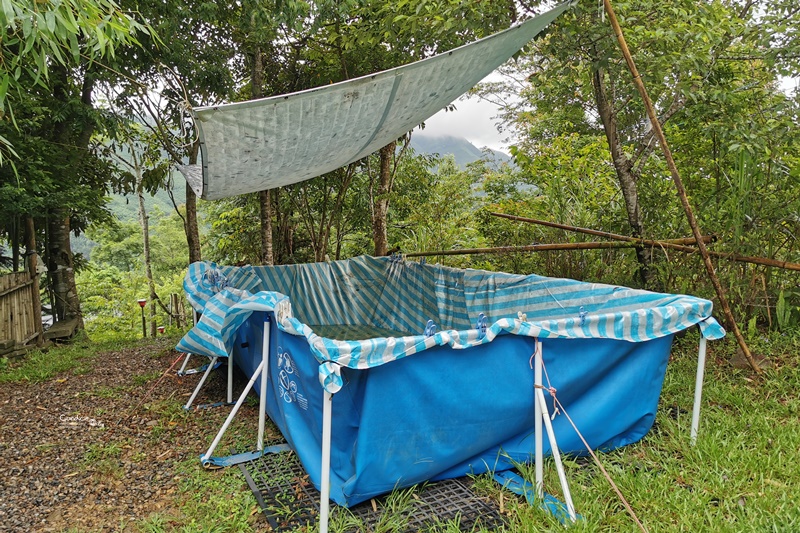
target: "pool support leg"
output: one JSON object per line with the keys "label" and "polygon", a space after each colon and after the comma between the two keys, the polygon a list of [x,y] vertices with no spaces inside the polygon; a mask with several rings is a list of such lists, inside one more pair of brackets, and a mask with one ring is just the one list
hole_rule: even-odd
{"label": "pool support leg", "polygon": [[210,359],[208,366],[202,377],[200,381],[196,387],[187,403],[184,407],[185,411],[189,409],[202,387],[208,377],[213,369],[218,357],[215,356]]}
{"label": "pool support leg", "polygon": [[536,391],[539,391],[542,384],[542,342],[537,338],[536,341],[536,349],[534,357],[534,404],[535,409],[534,432],[535,458],[535,489],[537,497],[542,501],[544,496],[543,485],[543,466],[542,405]]}
{"label": "pool support leg", "polygon": [[260,384],[259,403],[259,422],[258,429],[257,450],[260,451],[264,449],[264,438],[266,415],[266,398],[269,362],[270,348],[270,319],[268,314],[264,322],[264,329],[262,339],[262,363],[263,371]]}
{"label": "pool support leg", "polygon": [[573,502],[558,448],[557,443],[542,389],[537,388],[536,393],[542,412],[542,419],[546,428],[552,453],[569,516],[572,522],[576,522],[577,519]]}
{"label": "pool support leg", "polygon": [[263,360],[259,365],[232,409],[211,445],[206,453],[201,457],[201,461],[204,465],[210,459],[213,452],[246,398],[248,394],[254,385],[256,380],[262,372],[262,370],[264,365]]}
{"label": "pool support leg", "polygon": [[320,533],[327,533],[328,529],[330,500],[330,466],[331,444],[332,394],[324,390],[323,405],[322,440],[321,475],[320,490]]}
{"label": "pool support leg", "polygon": [[186,352],[186,356],[180,369],[177,374],[181,377],[184,373],[188,364],[189,359],[191,358],[191,354]]}
{"label": "pool support leg", "polygon": [[691,445],[696,444],[699,426],[700,412],[706,356],[707,339],[701,336],[699,348],[695,388],[693,409],[690,435]]}

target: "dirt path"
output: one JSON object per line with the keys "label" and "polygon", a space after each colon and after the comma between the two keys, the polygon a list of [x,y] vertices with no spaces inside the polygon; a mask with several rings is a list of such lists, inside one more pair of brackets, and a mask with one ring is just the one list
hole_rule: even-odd
{"label": "dirt path", "polygon": [[[180,355],[171,348],[175,340],[163,338],[149,344],[103,354],[75,370],[58,375],[42,383],[15,383],[0,385],[0,455],[0,530],[5,532],[58,531],[73,528],[79,531],[136,531],[135,523],[155,513],[180,519],[179,490],[180,467],[186,468],[187,461],[200,455],[227,415],[228,409],[201,410],[186,414],[181,408],[200,376],[176,377],[174,369],[153,388],[160,377]],[[224,378],[216,375],[205,388],[196,403],[208,403],[224,399]],[[245,425],[257,419],[257,409],[246,404],[237,418]]]}

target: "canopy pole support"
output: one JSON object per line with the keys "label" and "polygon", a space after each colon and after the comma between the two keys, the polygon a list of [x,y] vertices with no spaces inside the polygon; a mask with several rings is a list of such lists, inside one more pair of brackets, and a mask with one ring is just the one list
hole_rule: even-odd
{"label": "canopy pole support", "polygon": [[699,347],[696,378],[693,409],[690,436],[691,444],[694,445],[696,444],[699,427],[701,401],[704,378],[704,374],[706,359],[706,351],[707,339],[701,336]]}
{"label": "canopy pole support", "polygon": [[536,394],[542,409],[542,416],[547,432],[551,449],[569,516],[572,522],[576,522],[577,518],[573,502],[558,448],[556,439],[543,393],[542,388],[536,388]]}
{"label": "canopy pole support", "polygon": [[257,378],[261,375],[264,367],[263,360],[256,369],[247,384],[244,390],[238,399],[219,431],[208,450],[201,458],[201,462],[205,465],[211,458],[213,452],[218,445],[224,434],[246,398],[250,391],[253,387]]}
{"label": "canopy pole support", "polygon": [[[535,412],[534,430],[535,456],[535,489],[537,497],[542,501],[544,496],[543,485],[543,450],[542,419],[543,407],[538,394],[534,395],[535,400],[534,404]],[[538,391],[542,384],[542,342],[537,338],[536,341],[536,349],[534,357],[534,391]]]}
{"label": "canopy pole support", "polygon": [[189,410],[191,406],[198,394],[214,367],[219,357],[215,356],[210,360],[206,369],[200,381],[194,390],[186,405],[184,406],[184,410]]}
{"label": "canopy pole support", "polygon": [[633,78],[633,82],[640,94],[656,138],[661,148],[686,217],[696,241],[697,247],[702,257],[709,278],[714,288],[727,321],[727,325],[731,328],[739,346],[753,371],[758,375],[762,372],[761,368],[754,358],[739,328],[730,308],[727,297],[714,268],[692,209],[684,186],[654,107],[631,54],[610,0],[603,0],[604,5],[622,53]]}
{"label": "canopy pole support", "polygon": [[323,401],[322,446],[320,496],[320,533],[327,533],[328,529],[330,500],[330,467],[331,445],[332,409],[332,394],[324,389]]}
{"label": "canopy pole support", "polygon": [[264,439],[266,416],[266,399],[269,362],[270,348],[270,327],[271,323],[269,314],[267,314],[264,321],[263,327],[264,329],[262,339],[262,363],[263,372],[261,377],[259,399],[259,422],[258,429],[257,450],[260,451],[264,449]]}

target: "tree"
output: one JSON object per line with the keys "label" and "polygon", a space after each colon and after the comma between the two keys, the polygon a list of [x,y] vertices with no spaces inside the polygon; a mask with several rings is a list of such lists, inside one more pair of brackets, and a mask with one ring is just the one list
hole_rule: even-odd
{"label": "tree", "polygon": [[[669,196],[663,163],[654,151],[656,145],[647,123],[642,105],[632,84],[625,64],[617,50],[614,37],[595,6],[587,2],[566,13],[555,22],[546,37],[535,42],[521,62],[520,72],[528,80],[522,93],[524,104],[511,112],[524,140],[519,147],[530,157],[538,157],[541,147],[568,133],[604,135],[623,200],[629,233],[643,237],[653,225],[656,204]],[[717,78],[727,55],[754,45],[758,6],[756,2],[734,3],[695,3],[676,1],[656,3],[615,3],[646,84],[657,107],[660,122],[667,127],[720,92],[733,93]],[[648,249],[637,250],[643,282],[652,281],[651,259]],[[682,230],[683,225],[673,225],[673,230]]]}

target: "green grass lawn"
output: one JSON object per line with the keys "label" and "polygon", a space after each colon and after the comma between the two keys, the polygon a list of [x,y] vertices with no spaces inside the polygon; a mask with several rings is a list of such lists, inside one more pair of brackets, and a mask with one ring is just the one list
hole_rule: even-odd
{"label": "green grass lawn", "polygon": [[[699,437],[694,447],[689,438],[698,337],[691,333],[676,342],[668,368],[655,426],[642,441],[598,457],[647,531],[718,531],[723,532],[800,531],[800,335],[761,337],[752,341],[752,349],[770,357],[773,365],[761,375],[733,368],[726,362],[736,348],[732,338],[710,343]],[[255,512],[256,504],[237,469],[205,472],[193,458],[180,465],[180,482],[171,509],[124,525],[126,531],[232,531],[267,530],[265,522]],[[641,531],[603,474],[591,460],[566,457],[565,468],[575,505],[583,519],[568,528],[573,531]],[[119,345],[98,346],[83,338],[74,345],[55,349],[44,355],[34,355],[23,365],[6,366],[0,370],[0,382],[50,380],[60,371],[81,372],[102,349],[119,349]],[[507,532],[561,531],[565,529],[553,516],[501,489],[487,475],[476,478],[476,489],[499,504],[508,520]],[[413,490],[398,491],[391,501],[398,513],[386,516],[376,531],[404,531],[402,512],[413,497]],[[545,491],[562,496],[552,459],[548,458],[545,463]],[[253,431],[241,427],[232,431],[227,446],[252,446]],[[352,531],[359,527],[347,513],[335,513],[331,531]],[[164,409],[164,425],[181,424],[187,415]],[[96,461],[112,460],[114,449],[92,449]],[[456,523],[441,523],[431,530],[441,533],[459,531]],[[155,372],[138,377],[143,385],[158,378]],[[523,475],[532,480],[533,467],[522,467]]]}

